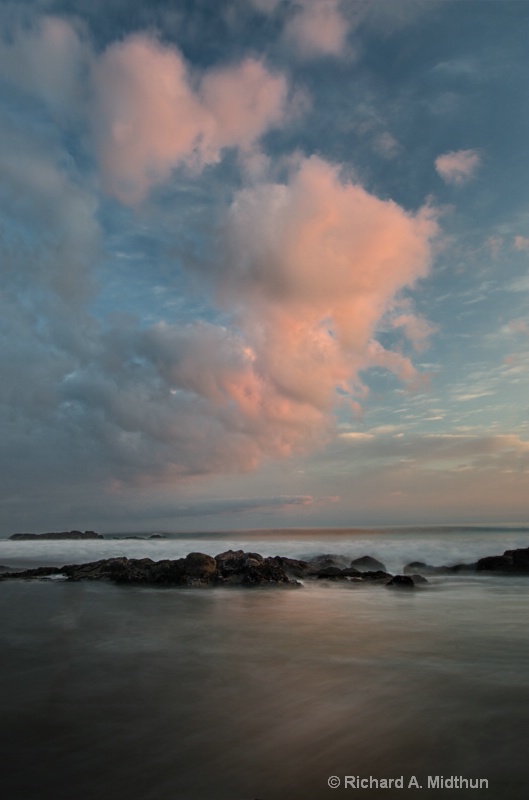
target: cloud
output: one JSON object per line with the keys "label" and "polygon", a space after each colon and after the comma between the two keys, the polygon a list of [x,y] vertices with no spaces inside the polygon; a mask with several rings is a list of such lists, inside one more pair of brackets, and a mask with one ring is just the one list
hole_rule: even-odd
{"label": "cloud", "polygon": [[397,316],[392,322],[394,328],[403,328],[407,337],[412,343],[416,351],[421,351],[427,347],[431,336],[439,329],[419,315],[407,313]]}
{"label": "cloud", "polygon": [[169,47],[146,35],[136,35],[108,47],[94,66],[95,108],[95,128],[98,154],[105,189],[123,202],[136,204],[144,199],[151,187],[166,180],[178,165],[199,169],[218,161],[223,148],[236,147],[249,150],[269,128],[281,123],[285,116],[288,87],[284,76],[271,74],[260,60],[248,59],[235,66],[213,69],[201,76],[192,75],[181,53],[174,47]]}
{"label": "cloud", "polygon": [[225,148],[238,148],[246,154],[254,154],[259,140],[269,129],[282,124],[287,117],[288,83],[283,75],[271,72],[260,59],[248,58],[240,63],[193,72],[177,47],[163,44],[153,35],[140,33],[110,44],[102,53],[97,53],[82,31],[66,20],[53,17],[44,17],[34,21],[32,28],[15,30],[11,43],[0,43],[0,64],[4,79],[43,101],[64,130],[83,124],[95,149],[103,189],[127,205],[139,205],[153,187],[167,180],[175,168],[182,166],[196,172],[219,161]]}
{"label": "cloud", "polygon": [[413,216],[391,201],[381,201],[361,187],[342,178],[337,167],[316,157],[301,160],[287,184],[265,183],[238,193],[228,215],[224,233],[226,264],[218,279],[220,302],[236,314],[252,352],[257,372],[265,376],[284,397],[324,413],[335,404],[337,388],[350,397],[359,381],[359,372],[376,365],[387,367],[405,381],[414,382],[418,374],[408,358],[397,352],[387,352],[374,338],[378,326],[398,293],[428,274],[431,257],[430,242],[438,230],[431,211],[427,207]]}
{"label": "cloud", "polygon": [[515,236],[514,243],[514,248],[518,251],[529,251],[529,238],[519,235]]}
{"label": "cloud", "polygon": [[[373,367],[386,368],[411,387],[421,378],[406,352],[386,350],[376,338],[399,295],[429,273],[437,225],[431,208],[411,213],[390,200],[381,200],[340,173],[340,168],[320,158],[294,157],[283,183],[266,178],[267,160],[255,172],[253,185],[234,191],[232,204],[215,220],[220,230],[211,270],[203,266],[200,277],[219,306],[210,310],[212,321],[222,314],[223,324],[210,321],[148,323],[131,318],[111,322],[93,312],[97,274],[109,257],[101,249],[102,226],[116,223],[102,203],[92,166],[97,158],[104,189],[124,203],[137,204],[178,166],[199,170],[221,158],[223,148],[234,147],[255,159],[260,136],[286,119],[289,87],[285,78],[254,59],[193,73],[179,51],[146,34],[129,37],[97,53],[78,29],[63,21],[46,18],[0,47],[10,82],[37,98],[37,125],[26,131],[24,116],[2,125],[2,251],[4,291],[2,295],[3,421],[4,470],[40,476],[42,491],[58,480],[67,486],[86,481],[106,486],[169,483],[199,475],[251,471],[268,459],[284,458],[323,444],[333,433],[337,407],[354,405],[367,394],[361,374]],[[422,339],[419,320],[407,306],[408,320],[400,326],[412,344]],[[76,138],[81,173],[70,138],[76,125],[82,130],[82,142]],[[88,86],[80,101],[74,87]],[[187,270],[195,277],[197,266],[189,263]]]}
{"label": "cloud", "polygon": [[435,164],[436,170],[440,176],[446,183],[456,185],[462,185],[472,179],[475,175],[481,163],[481,155],[475,150],[467,150],[454,151],[441,155],[436,159]]}
{"label": "cloud", "polygon": [[31,27],[18,29],[10,41],[3,40],[0,44],[0,70],[4,80],[8,80],[29,93],[39,95],[56,112],[66,112],[86,100],[86,93],[83,87],[83,80],[86,76],[92,56],[92,50],[82,36],[81,27],[76,28],[72,23],[58,17],[46,16],[35,20]]}
{"label": "cloud", "polygon": [[301,56],[307,58],[324,55],[333,55],[337,56],[343,54],[347,42],[348,22],[341,12],[339,0],[302,0],[295,12],[286,23],[284,30],[284,36],[287,42],[293,43]]}

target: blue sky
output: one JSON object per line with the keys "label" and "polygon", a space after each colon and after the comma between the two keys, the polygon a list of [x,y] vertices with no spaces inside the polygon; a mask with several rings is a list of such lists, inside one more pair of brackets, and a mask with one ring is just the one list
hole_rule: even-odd
{"label": "blue sky", "polygon": [[88,527],[109,531],[528,521],[529,447],[529,202],[528,3],[515,0],[297,0],[198,0],[194,2],[42,2],[0,2],[0,230],[1,488],[0,533]]}

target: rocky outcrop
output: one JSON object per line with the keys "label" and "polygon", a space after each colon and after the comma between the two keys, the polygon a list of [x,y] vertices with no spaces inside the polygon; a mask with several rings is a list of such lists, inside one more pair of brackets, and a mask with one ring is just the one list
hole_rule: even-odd
{"label": "rocky outcrop", "polygon": [[82,564],[73,564],[60,567],[41,567],[25,570],[0,567],[0,580],[8,580],[61,577],[69,581],[94,580],[109,580],[119,584],[205,587],[210,586],[243,586],[247,587],[270,586],[300,586],[299,579],[349,583],[354,584],[372,583],[400,588],[410,588],[428,582],[423,573],[430,575],[453,574],[459,572],[473,572],[507,574],[529,574],[529,548],[505,551],[503,555],[483,558],[474,564],[460,564],[437,567],[420,562],[412,562],[405,567],[403,575],[393,575],[382,569],[362,570],[337,565],[335,556],[326,555],[307,561],[280,556],[264,557],[258,553],[229,550],[215,556],[194,552],[184,558],[155,561],[149,558],[138,559],[122,557],[103,559]]}
{"label": "rocky outcrop", "polygon": [[505,575],[514,574],[529,574],[529,547],[510,550],[506,550],[502,555],[496,555],[480,558],[477,562],[467,563],[460,563],[453,565],[432,566],[423,562],[412,562],[406,565],[403,570],[405,574],[420,573],[430,575],[442,575],[479,572],[484,573],[492,572]]}
{"label": "rocky outcrop", "polygon": [[264,558],[258,554],[229,551],[214,558],[202,553],[191,553],[182,559],[154,561],[150,558],[136,559],[123,557],[106,559],[82,564],[66,565],[62,567],[44,567],[3,574],[3,579],[15,578],[20,579],[45,578],[61,575],[70,581],[95,580],[110,580],[119,584],[142,585],[169,585],[203,587],[224,585],[263,586],[281,585],[288,586],[299,586],[297,582],[289,577],[281,565],[272,558]]}
{"label": "rocky outcrop", "polygon": [[27,533],[15,533],[8,538],[11,540],[70,540],[93,539],[103,539],[103,536],[93,531],[86,531],[70,530],[72,531],[60,532],[51,532],[39,534]]}

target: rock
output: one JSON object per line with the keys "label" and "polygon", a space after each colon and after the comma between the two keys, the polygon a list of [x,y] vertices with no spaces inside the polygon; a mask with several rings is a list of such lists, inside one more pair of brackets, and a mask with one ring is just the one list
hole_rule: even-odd
{"label": "rock", "polygon": [[300,585],[295,581],[290,579],[283,568],[274,557],[263,558],[259,553],[247,553],[241,550],[235,551],[230,550],[220,554],[215,557],[218,573],[218,582],[222,584],[252,586],[277,584]]}
{"label": "rock", "polygon": [[413,579],[408,575],[395,575],[387,582],[386,586],[393,588],[413,589],[415,586]]}
{"label": "rock", "polygon": [[517,574],[529,573],[529,548],[522,548],[518,549],[505,551],[503,555],[492,556],[479,559],[476,566],[477,571],[490,571],[508,573],[519,573]]}
{"label": "rock", "polygon": [[301,560],[279,556],[274,556],[273,561],[286,572],[289,577],[302,578],[307,576],[313,573],[313,566],[308,562]]}
{"label": "rock", "polygon": [[370,556],[364,556],[354,559],[350,562],[350,566],[354,568],[363,572],[366,571],[376,571],[381,570],[385,572],[388,570],[385,565],[377,559]]}
{"label": "rock", "polygon": [[345,556],[338,554],[324,554],[313,557],[308,561],[316,571],[328,567],[335,567],[344,568],[349,566],[349,559]]}
{"label": "rock", "polygon": [[378,570],[374,571],[368,571],[361,573],[361,577],[363,581],[371,581],[386,582],[393,577],[390,573],[382,570]]}
{"label": "rock", "polygon": [[103,536],[93,531],[85,531],[71,530],[73,531],[61,532],[50,532],[41,534],[25,533],[15,533],[8,538],[11,540],[60,540],[103,539]]}
{"label": "rock", "polygon": [[313,575],[318,579],[336,579],[342,577],[342,571],[339,567],[333,566],[328,566],[314,572]]}
{"label": "rock", "polygon": [[147,538],[152,539],[164,539],[168,538],[164,535],[162,534],[152,534]]}

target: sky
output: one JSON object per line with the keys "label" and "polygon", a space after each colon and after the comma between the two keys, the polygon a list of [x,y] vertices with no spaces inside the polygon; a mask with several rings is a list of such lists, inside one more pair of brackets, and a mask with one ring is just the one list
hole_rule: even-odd
{"label": "sky", "polygon": [[0,534],[78,528],[104,531],[196,531],[266,528],[529,522],[529,3],[522,0],[270,0],[1,0],[0,5],[0,462]]}

